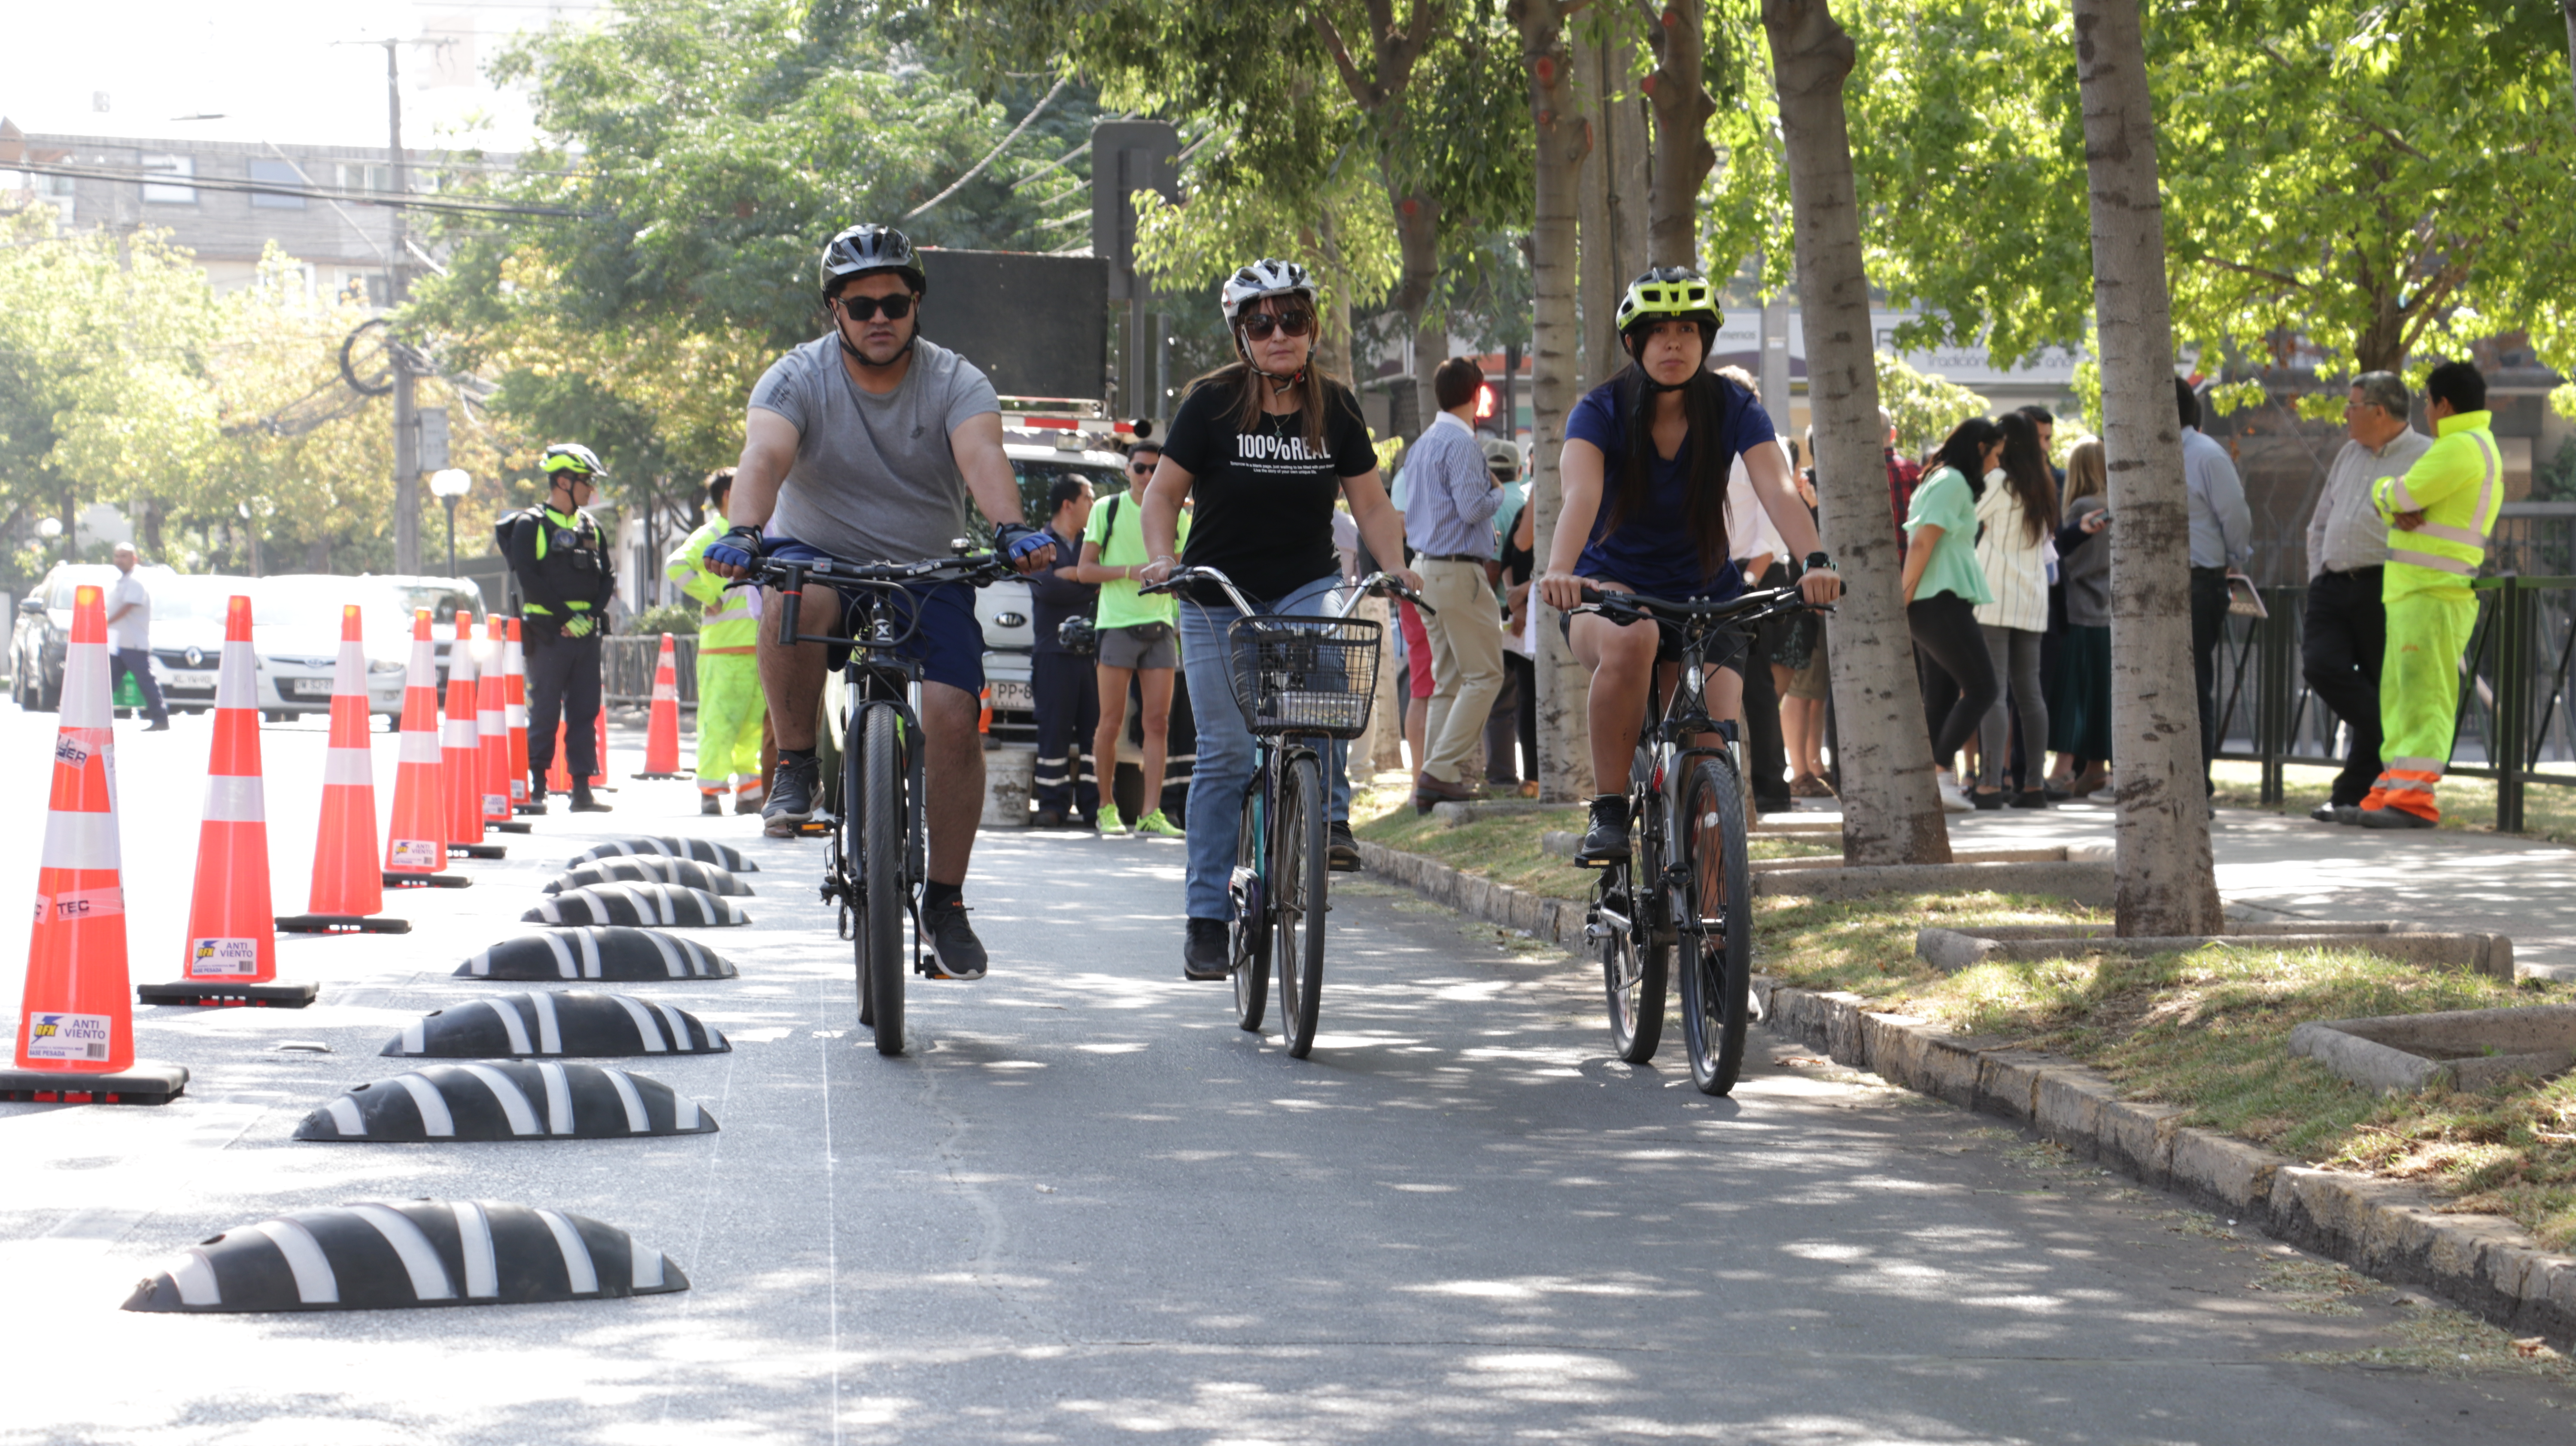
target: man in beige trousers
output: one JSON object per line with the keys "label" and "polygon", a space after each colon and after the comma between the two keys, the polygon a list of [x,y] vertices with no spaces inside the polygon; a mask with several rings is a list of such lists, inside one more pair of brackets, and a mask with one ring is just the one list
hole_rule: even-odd
{"label": "man in beige trousers", "polygon": [[1406,455],[1406,535],[1431,608],[1425,614],[1435,686],[1427,713],[1425,759],[1415,781],[1415,806],[1423,813],[1440,801],[1475,799],[1480,791],[1466,773],[1504,679],[1501,617],[1486,567],[1492,556],[1491,521],[1502,497],[1471,424],[1483,378],[1481,367],[1471,359],[1452,357],[1434,371],[1434,394],[1441,411]]}

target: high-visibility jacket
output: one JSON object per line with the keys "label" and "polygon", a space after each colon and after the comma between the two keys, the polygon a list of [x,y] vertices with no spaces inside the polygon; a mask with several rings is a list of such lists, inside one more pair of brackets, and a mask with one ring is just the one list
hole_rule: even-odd
{"label": "high-visibility jacket", "polygon": [[710,519],[681,542],[666,560],[665,577],[679,584],[684,594],[703,606],[697,645],[701,657],[715,652],[750,651],[755,647],[758,624],[754,589],[748,584],[737,585],[705,568],[704,551],[725,535],[731,525],[721,516]]}
{"label": "high-visibility jacket", "polygon": [[2417,510],[2426,514],[2423,523],[2410,531],[2391,526],[2388,535],[2390,556],[2383,587],[2384,598],[2435,589],[2465,589],[2484,561],[2487,542],[2503,502],[2502,456],[2490,429],[2490,411],[2456,413],[2437,422],[2435,443],[2401,476],[2382,478],[2373,486],[2372,501],[2382,519]]}
{"label": "high-visibility jacket", "polygon": [[522,612],[529,620],[559,625],[579,613],[604,612],[614,593],[615,577],[604,534],[593,518],[578,512],[568,515],[542,505],[507,514],[496,523],[495,537],[515,576],[522,598]]}

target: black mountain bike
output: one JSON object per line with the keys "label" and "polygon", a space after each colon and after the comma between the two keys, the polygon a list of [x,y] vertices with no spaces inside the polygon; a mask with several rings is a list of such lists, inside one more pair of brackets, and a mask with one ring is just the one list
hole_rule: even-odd
{"label": "black mountain bike", "polygon": [[1229,962],[1239,1028],[1257,1033],[1264,1021],[1269,974],[1278,973],[1283,1038],[1292,1057],[1305,1058],[1311,1050],[1318,1021],[1328,899],[1329,790],[1323,774],[1330,740],[1353,740],[1366,733],[1375,688],[1381,625],[1345,615],[1362,595],[1399,595],[1430,613],[1417,594],[1381,571],[1345,592],[1335,617],[1260,615],[1220,569],[1187,566],[1140,592],[1167,591],[1195,581],[1220,587],[1242,615],[1228,626],[1233,695],[1256,742],[1255,766],[1239,810],[1236,860],[1229,879]]}
{"label": "black mountain bike", "polygon": [[[1792,587],[1747,592],[1723,601],[1679,601],[1585,589],[1579,612],[1597,612],[1618,621],[1644,620],[1659,628],[1681,655],[1676,682],[1659,712],[1658,689],[1650,691],[1630,776],[1631,853],[1627,860],[1601,865],[1587,913],[1586,939],[1601,946],[1613,1045],[1623,1062],[1645,1063],[1659,1047],[1670,970],[1679,957],[1685,1042],[1696,1087],[1706,1094],[1726,1095],[1739,1077],[1750,1004],[1751,892],[1736,723],[1711,721],[1703,682],[1708,654],[1727,635],[1746,635],[1762,621],[1811,606]],[[1713,734],[1722,746],[1707,747],[1700,741]]]}
{"label": "black mountain bike", "polygon": [[[952,558],[901,564],[867,564],[832,558],[792,561],[762,559],[745,576],[776,591],[779,644],[819,643],[850,648],[844,670],[848,691],[840,754],[842,803],[827,844],[822,900],[839,905],[839,934],[854,944],[860,1022],[873,1029],[875,1048],[884,1055],[902,1054],[906,972],[930,972],[917,903],[927,870],[919,662],[897,651],[918,630],[922,607],[916,603],[905,617],[889,600],[905,587],[958,581],[981,587],[1016,574],[996,553],[970,553],[961,539]],[[809,581],[843,589],[851,637],[802,633],[799,626],[803,591]],[[904,922],[911,919],[913,952],[906,968]]]}

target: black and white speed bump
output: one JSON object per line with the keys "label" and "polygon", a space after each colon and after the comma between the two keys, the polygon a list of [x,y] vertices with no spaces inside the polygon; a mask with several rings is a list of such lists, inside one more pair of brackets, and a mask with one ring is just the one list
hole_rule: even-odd
{"label": "black and white speed bump", "polygon": [[689,1290],[687,1277],[661,1252],[634,1242],[626,1232],[581,1215],[500,1202],[419,1200],[372,1202],[300,1211],[225,1232],[200,1243],[166,1271],[141,1281],[123,1307],[127,1311],[209,1313],[351,1310],[595,1300]]}
{"label": "black and white speed bump", "polygon": [[568,861],[567,868],[595,860],[623,856],[669,856],[714,864],[737,874],[759,872],[758,866],[730,846],[708,840],[665,836],[635,836],[599,843]]}
{"label": "black and white speed bump", "polygon": [[624,994],[571,991],[541,991],[489,997],[431,1012],[414,1021],[381,1051],[382,1056],[409,1058],[507,1059],[551,1056],[605,1058],[661,1054],[705,1054],[731,1051],[725,1035],[686,1011]]}
{"label": "black and white speed bump", "polygon": [[571,925],[611,925],[679,927],[722,927],[748,924],[748,918],[737,906],[708,892],[669,884],[613,883],[567,890],[541,900],[536,907],[521,915],[524,922]]}
{"label": "black and white speed bump", "polygon": [[569,889],[621,882],[662,883],[697,889],[722,896],[751,897],[755,891],[723,866],[656,854],[594,860],[574,866],[543,888],[549,895]]}
{"label": "black and white speed bump", "polygon": [[293,1134],[297,1140],[336,1142],[516,1141],[558,1139],[615,1139],[715,1133],[717,1123],[692,1100],[658,1081],[614,1068],[575,1063],[472,1062],[432,1065],[382,1081],[361,1084],[309,1114]]}
{"label": "black and white speed bump", "polygon": [[728,979],[736,977],[735,967],[699,942],[653,930],[616,926],[586,926],[548,930],[505,940],[472,956],[456,970],[456,977],[517,981],[586,979],[631,982],[696,979]]}

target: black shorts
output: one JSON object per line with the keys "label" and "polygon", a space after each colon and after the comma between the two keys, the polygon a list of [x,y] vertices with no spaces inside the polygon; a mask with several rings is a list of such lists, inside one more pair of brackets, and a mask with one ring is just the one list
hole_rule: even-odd
{"label": "black shorts", "polygon": [[[1710,666],[1729,669],[1743,676],[1747,649],[1747,640],[1742,631],[1730,631],[1712,639],[1704,656]],[[1655,662],[1659,664],[1680,662],[1680,647],[1673,633],[1659,626]],[[1570,644],[1571,611],[1558,611],[1557,616],[1560,635]],[[1644,625],[1644,619],[1633,622],[1612,620],[1616,626]]]}
{"label": "black shorts", "polygon": [[[846,635],[860,593],[874,591],[889,604],[898,633],[909,626],[917,609],[920,625],[896,652],[918,661],[925,681],[946,684],[971,694],[980,692],[985,682],[982,668],[983,636],[975,611],[973,586],[961,581],[906,587],[898,590],[834,589],[843,600],[838,628]],[[765,545],[766,556],[788,561],[811,561],[828,555],[793,539],[772,538]],[[827,648],[829,667],[836,672],[845,665],[850,649],[843,645]]]}

